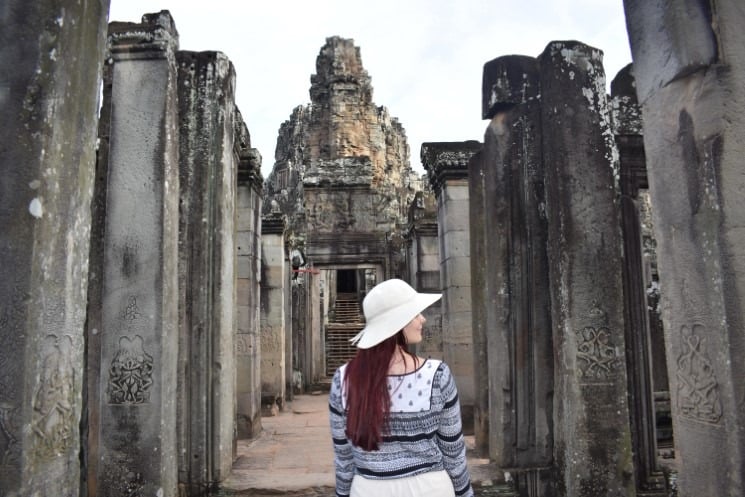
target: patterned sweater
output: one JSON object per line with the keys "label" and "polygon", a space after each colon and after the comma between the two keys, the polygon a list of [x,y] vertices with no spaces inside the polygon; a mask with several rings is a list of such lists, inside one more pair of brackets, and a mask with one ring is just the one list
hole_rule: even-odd
{"label": "patterned sweater", "polygon": [[391,394],[391,409],[389,421],[389,432],[384,435],[378,451],[367,451],[351,444],[345,435],[346,419],[346,400],[342,388],[346,365],[339,368],[333,378],[329,397],[330,423],[335,455],[336,485],[336,496],[341,497],[349,496],[353,476],[357,474],[372,479],[387,479],[411,476],[431,471],[446,470],[452,481],[456,496],[473,497],[473,492],[467,467],[457,390],[453,377],[447,365],[439,360],[427,359],[418,369],[408,374],[388,376],[388,388]]}

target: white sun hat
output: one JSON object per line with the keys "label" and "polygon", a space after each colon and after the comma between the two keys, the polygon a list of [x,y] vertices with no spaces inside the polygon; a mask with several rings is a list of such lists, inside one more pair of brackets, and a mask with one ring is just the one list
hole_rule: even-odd
{"label": "white sun hat", "polygon": [[415,317],[425,309],[441,298],[442,294],[420,293],[413,289],[409,284],[399,279],[390,279],[384,281],[372,288],[363,301],[363,310],[366,321],[365,328],[350,341],[361,349],[368,349],[380,343],[400,331]]}

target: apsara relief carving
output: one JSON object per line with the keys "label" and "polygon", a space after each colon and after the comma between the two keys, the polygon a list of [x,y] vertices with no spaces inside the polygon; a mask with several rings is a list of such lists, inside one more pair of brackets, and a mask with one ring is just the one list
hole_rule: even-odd
{"label": "apsara relief carving", "polygon": [[150,390],[153,384],[153,374],[154,364],[153,357],[145,351],[143,336],[134,333],[142,328],[140,321],[142,316],[135,296],[130,296],[126,306],[121,314],[126,332],[131,334],[130,336],[124,335],[119,338],[118,347],[109,369],[108,394],[108,403],[116,405],[141,404],[149,402],[150,396]]}
{"label": "apsara relief carving", "polygon": [[73,342],[70,336],[49,335],[44,339],[39,380],[34,396],[31,428],[34,438],[34,455],[41,459],[49,459],[67,451],[73,443],[78,443],[75,439],[74,387],[75,381],[75,373],[72,354]]}
{"label": "apsara relief carving", "polygon": [[722,416],[722,406],[720,398],[719,387],[711,362],[708,357],[704,342],[705,329],[703,325],[695,324],[691,327],[684,325],[680,328],[681,342],[681,352],[676,361],[677,397],[677,403],[678,411],[682,416],[699,421],[710,423],[719,423]]}

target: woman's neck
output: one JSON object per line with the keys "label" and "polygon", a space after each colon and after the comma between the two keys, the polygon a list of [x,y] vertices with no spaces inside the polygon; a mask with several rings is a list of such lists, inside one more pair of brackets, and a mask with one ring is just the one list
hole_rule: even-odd
{"label": "woman's neck", "polygon": [[392,355],[389,364],[388,375],[396,375],[405,374],[414,371],[418,366],[420,359],[411,354],[402,347],[398,346]]}

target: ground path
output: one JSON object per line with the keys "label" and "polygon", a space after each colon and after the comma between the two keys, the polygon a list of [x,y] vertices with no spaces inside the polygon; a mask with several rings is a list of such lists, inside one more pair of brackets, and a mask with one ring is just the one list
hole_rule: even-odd
{"label": "ground path", "polygon": [[[277,416],[262,418],[263,431],[260,436],[251,440],[238,442],[237,457],[230,476],[223,484],[219,496],[241,496],[264,497],[280,495],[302,497],[332,497],[334,493],[333,451],[330,438],[328,418],[328,394],[320,393],[313,395],[299,395]],[[486,459],[477,458],[472,455],[473,437],[466,437],[469,455],[468,464],[477,496],[514,496],[501,481],[505,475]]]}

